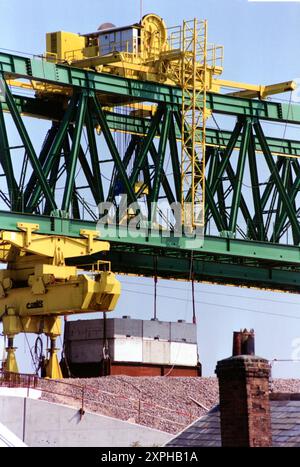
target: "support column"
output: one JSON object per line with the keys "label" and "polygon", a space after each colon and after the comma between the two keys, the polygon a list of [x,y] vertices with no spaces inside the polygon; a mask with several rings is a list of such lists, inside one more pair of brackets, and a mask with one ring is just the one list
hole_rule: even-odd
{"label": "support column", "polygon": [[7,355],[5,365],[5,369],[7,372],[18,373],[19,373],[18,367],[15,355],[16,347],[15,348],[13,344],[14,342],[14,338],[12,337],[8,337],[8,345],[6,349]]}
{"label": "support column", "polygon": [[47,350],[51,353],[50,354],[49,359],[46,366],[46,377],[53,379],[62,379],[63,377],[61,369],[59,363],[57,353],[58,349],[56,347],[56,338],[51,336],[50,340],[51,344],[50,345],[50,349]]}

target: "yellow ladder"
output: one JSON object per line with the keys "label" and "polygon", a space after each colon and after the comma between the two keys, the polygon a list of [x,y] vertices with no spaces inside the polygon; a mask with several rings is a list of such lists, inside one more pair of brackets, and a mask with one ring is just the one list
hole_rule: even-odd
{"label": "yellow ladder", "polygon": [[181,184],[182,194],[181,201],[183,220],[184,225],[191,229],[195,229],[198,226],[202,227],[204,223],[205,189],[205,143],[206,121],[207,117],[206,110],[206,91],[209,75],[207,61],[207,21],[195,19],[191,21],[184,21],[182,32],[182,71],[181,75],[182,89],[182,121],[181,162]]}

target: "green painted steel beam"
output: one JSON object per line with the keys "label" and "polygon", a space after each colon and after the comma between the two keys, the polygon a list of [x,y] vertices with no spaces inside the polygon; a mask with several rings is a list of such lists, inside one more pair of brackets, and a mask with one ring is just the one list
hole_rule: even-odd
{"label": "green painted steel beam", "polygon": [[151,214],[153,221],[154,219],[154,215],[156,211],[156,204],[158,200],[159,191],[160,189],[163,170],[165,156],[168,138],[170,123],[171,116],[170,115],[170,111],[167,106],[166,111],[162,125],[162,129],[159,142],[158,153],[158,159],[153,182],[153,186],[151,192],[151,202],[154,203],[153,210]]}
{"label": "green painted steel beam", "polygon": [[47,200],[50,204],[54,211],[57,207],[52,193],[49,186],[41,165],[38,159],[33,146],[31,139],[30,139],[26,128],[19,112],[15,104],[14,99],[7,84],[3,78],[3,76],[0,76],[0,88],[3,96],[4,96],[10,112],[23,144],[33,169],[40,184],[41,189],[42,189]]}
{"label": "green painted steel beam", "polygon": [[137,182],[138,176],[143,167],[146,158],[150,148],[152,142],[157,133],[163,113],[162,107],[160,106],[154,117],[151,122],[147,135],[143,141],[134,165],[132,173],[130,179],[132,184],[135,184]]}
{"label": "green painted steel beam", "polygon": [[[124,170],[127,170],[128,165],[130,161],[137,146],[137,138],[134,134],[130,140],[130,142],[125,152],[124,156],[122,160],[122,164],[124,168]],[[115,193],[116,185],[119,179],[118,170],[116,166],[115,165],[112,175],[108,194],[107,198],[107,202],[112,202],[115,197]]]}
{"label": "green painted steel beam", "polygon": [[219,232],[225,231],[226,229],[226,224],[225,224],[221,214],[214,200],[214,197],[211,191],[209,184],[205,185],[206,206],[206,211],[208,211],[208,207],[210,210],[212,215]]}
{"label": "green painted steel beam", "polygon": [[[240,119],[238,119],[231,135],[227,146],[222,157],[219,165],[218,166],[218,170],[213,184],[211,187],[211,199],[213,204],[213,199],[218,187],[221,182],[224,172],[230,160],[230,157],[235,147],[238,138],[240,134],[243,127],[244,122]],[[205,211],[208,207],[208,203],[206,201]]]}
{"label": "green painted steel beam", "polygon": [[96,193],[95,199],[97,206],[100,202],[104,202],[104,191],[102,182],[100,166],[99,162],[99,158],[95,134],[95,130],[93,124],[92,118],[92,114],[90,111],[90,104],[88,110],[86,114],[86,123],[87,135],[90,152],[92,169],[93,171],[94,181],[93,185]]}
{"label": "green painted steel beam", "polygon": [[[287,212],[285,211],[283,212],[278,212],[277,222],[275,222],[275,231],[272,240],[277,242],[280,238],[280,234],[285,222],[286,222],[287,216]],[[294,183],[291,190],[289,194],[289,198],[292,204],[295,200],[297,195],[298,195],[300,187],[300,173],[298,173]]]}
{"label": "green painted steel beam", "polygon": [[[170,205],[175,202],[175,200],[172,189],[168,180],[168,178],[164,170],[162,168],[161,173],[161,183],[167,198]],[[155,170],[158,170],[158,166],[159,160],[158,153],[155,146],[153,142],[152,143],[150,147],[150,154],[155,167]],[[148,171],[149,171],[149,167],[147,166],[148,167]],[[180,202],[180,199],[177,201]]]}
{"label": "green painted steel beam", "polygon": [[[65,113],[61,122],[55,138],[53,142],[49,151],[47,159],[43,167],[43,172],[47,178],[48,177],[55,161],[59,156],[62,147],[67,134],[68,128],[72,119],[77,100],[77,96],[73,96]],[[29,200],[28,205],[25,210],[29,212],[33,210],[38,202],[41,194],[41,186],[37,184]]]}
{"label": "green painted steel beam", "polygon": [[176,196],[176,201],[181,203],[181,163],[180,165],[181,159],[181,154],[179,157],[178,145],[177,145],[174,120],[175,119],[171,118],[170,126],[169,141],[171,160],[172,164],[172,168],[174,176],[174,185]]}
{"label": "green painted steel beam", "polygon": [[[221,231],[223,230],[228,231],[228,221],[225,203],[226,200],[224,194],[223,183],[219,184],[217,191],[218,201],[218,209],[216,208],[213,197],[209,189],[207,191],[207,185],[208,187],[212,186],[215,177],[218,169],[219,163],[220,158],[219,149],[215,147],[211,148],[208,148],[206,152],[206,165],[208,165],[208,172],[206,178],[206,186],[207,198],[208,206],[210,207],[211,215],[215,220],[217,226],[220,226]],[[205,229],[206,233],[209,223],[210,217],[207,217],[206,222]]]}
{"label": "green painted steel beam", "polygon": [[263,241],[267,238],[264,226],[263,211],[262,212],[259,180],[258,171],[256,158],[255,147],[255,138],[251,127],[248,151],[249,161],[249,166],[251,181],[251,185],[253,201],[255,213],[255,221],[254,228],[256,228],[258,233],[258,239]]}
{"label": "green painted steel beam", "polygon": [[84,121],[87,108],[87,96],[82,93],[79,97],[75,126],[73,139],[72,146],[68,163],[67,168],[67,174],[61,209],[67,213],[69,212],[70,204],[72,200],[72,196],[75,183],[75,179],[76,169],[80,148],[80,144]]}
{"label": "green painted steel beam", "polygon": [[[42,99],[25,96],[14,95],[14,99],[19,112],[27,116],[42,118],[55,121],[64,119],[64,111],[62,103],[54,100],[46,101]],[[120,131],[141,135],[145,135],[148,131],[151,121],[150,119],[119,114],[112,112],[105,112],[108,125],[111,130]],[[267,137],[268,145],[272,153],[300,157],[300,141],[277,138],[271,137]],[[224,130],[219,130],[212,128],[206,128],[206,145],[224,148],[228,145],[232,132]],[[255,147],[256,151],[263,152],[257,138],[255,138]],[[239,149],[241,142],[241,135],[236,142],[236,148]],[[2,105],[4,111],[8,111],[7,103],[3,102]],[[180,135],[176,126],[176,138],[180,141]]]}
{"label": "green painted steel beam", "polygon": [[[203,245],[199,247],[199,242],[194,242],[188,238],[171,238],[160,236],[156,233],[151,236],[143,235],[141,231],[138,237],[130,235],[125,227],[118,226],[117,232],[111,227],[105,231],[103,227],[100,227],[100,239],[109,241],[113,244],[117,244],[125,251],[127,246],[132,249],[149,250],[160,248],[164,251],[168,251],[178,257],[180,251],[185,252],[182,254],[189,254],[193,249],[195,257],[202,256],[221,257],[229,261],[233,258],[238,258],[251,261],[257,265],[261,263],[272,264],[276,267],[286,266],[300,266],[300,247],[296,246],[246,240],[208,236],[205,237]],[[18,231],[17,226],[17,222],[23,222],[39,224],[40,228],[38,232],[42,234],[63,235],[73,237],[80,237],[80,230],[85,229],[96,229],[96,222],[90,221],[67,219],[55,217],[0,211],[0,220],[1,230]]]}
{"label": "green painted steel beam", "polygon": [[258,121],[254,123],[254,128],[257,136],[263,149],[264,155],[269,168],[270,172],[274,178],[277,189],[282,201],[282,203],[285,207],[287,213],[291,223],[297,234],[297,241],[300,242],[300,229],[297,217],[292,204],[288,195],[285,189],[282,181],[278,171],[276,170],[276,166],[271,154],[270,150],[267,144],[263,131],[259,122]]}
{"label": "green painted steel beam", "polygon": [[2,166],[4,173],[6,177],[8,193],[9,193],[10,205],[12,210],[17,210],[19,203],[21,199],[21,194],[17,183],[15,178],[14,173],[11,155],[7,133],[3,113],[2,106],[0,102],[0,162]]}
{"label": "green painted steel beam", "polygon": [[[142,135],[147,133],[151,120],[145,118],[129,116],[130,115],[123,115],[111,112],[107,112],[106,115],[108,123],[111,129],[118,131],[125,131]],[[300,141],[271,137],[267,137],[268,145],[272,153],[293,156],[300,156]],[[206,144],[209,146],[215,146],[221,148],[225,148],[227,145],[233,132],[229,131],[216,129],[207,127],[206,130]],[[262,152],[262,149],[257,138],[255,138],[255,147],[256,151]],[[239,136],[236,142],[235,147],[239,150],[241,143],[241,136]],[[179,142],[181,139],[177,126],[176,127],[176,138]]]}
{"label": "green painted steel beam", "polygon": [[[287,269],[274,269],[265,265],[259,267],[251,266],[246,264],[230,263],[224,263],[216,260],[212,261],[207,258],[193,259],[193,277],[195,281],[201,281],[214,283],[224,285],[234,285],[264,289],[299,293],[300,289],[300,278],[299,269],[295,270]],[[153,266],[153,254],[148,254],[136,252],[135,255],[129,252],[119,251],[112,244],[112,248],[107,257],[111,261],[113,270],[120,273],[133,274],[141,274],[144,276],[153,277],[155,273]],[[189,280],[191,259],[180,257],[173,257],[160,252],[157,256],[157,273],[160,278],[170,279]]]}
{"label": "green painted steel beam", "polygon": [[[193,249],[190,243],[188,248],[184,247],[182,240],[177,242],[158,237],[151,239],[130,238],[123,229],[119,229],[119,236],[110,237],[111,252],[105,254],[95,255],[83,258],[69,259],[67,264],[85,264],[94,262],[101,257],[112,261],[112,269],[120,273],[140,274],[151,277],[154,273],[153,266],[153,257],[157,257],[157,272],[160,277],[189,280],[190,275],[191,248],[193,253],[195,280],[224,284],[273,289],[300,293],[300,247],[277,245],[267,243],[206,236],[202,247]],[[17,231],[17,222],[39,223],[40,228],[39,232],[43,234],[62,235],[74,237],[80,237],[80,229],[93,229],[97,226],[95,222],[57,218],[43,216],[14,213],[0,212],[0,219],[1,229]]]}
{"label": "green painted steel beam", "polygon": [[[115,100],[118,95],[124,103],[125,98],[132,100],[148,101],[173,105],[177,108],[181,108],[182,100],[182,91],[180,87],[169,86],[148,81],[140,81],[102,73],[79,69],[73,67],[51,63],[41,59],[24,57],[1,52],[0,57],[0,69],[7,77],[22,77],[63,86],[72,86],[88,89],[104,95],[107,102],[107,96],[113,95]],[[300,105],[254,100],[213,93],[207,93],[207,107],[216,113],[254,117],[291,123],[300,123]]]}
{"label": "green painted steel beam", "polygon": [[104,112],[100,103],[95,95],[93,95],[92,100],[93,104],[97,117],[99,123],[111,155],[118,170],[119,176],[123,183],[130,202],[132,203],[137,202],[136,195],[133,188],[133,184],[131,184],[124,167],[119,153],[115,142],[113,138],[106,119]]}
{"label": "green painted steel beam", "polygon": [[233,234],[236,230],[236,226],[237,222],[238,211],[241,201],[241,196],[242,184],[247,152],[249,142],[249,138],[251,123],[252,122],[246,121],[243,131],[242,140],[238,161],[237,170],[238,177],[235,178],[234,182],[234,186],[233,197],[231,205],[231,210],[229,224],[229,229]]}
{"label": "green painted steel beam", "polygon": [[[58,129],[58,123],[53,123],[51,128],[48,131],[42,146],[39,156],[39,160],[41,165],[43,166],[47,158],[49,152],[56,136]],[[23,194],[24,202],[25,207],[30,197],[37,182],[37,178],[35,172],[32,173],[24,191],[24,196]]]}
{"label": "green painted steel beam", "polygon": [[[267,137],[267,141],[270,151],[274,154],[292,156],[300,157],[300,141],[284,139],[281,138]],[[210,128],[206,128],[206,144],[209,146],[214,146],[222,148],[226,147],[229,141],[232,132],[223,130],[218,130]],[[255,145],[255,151],[262,152],[262,149],[257,138],[254,139]],[[240,148],[241,142],[241,137],[239,137],[236,142],[236,149]]]}

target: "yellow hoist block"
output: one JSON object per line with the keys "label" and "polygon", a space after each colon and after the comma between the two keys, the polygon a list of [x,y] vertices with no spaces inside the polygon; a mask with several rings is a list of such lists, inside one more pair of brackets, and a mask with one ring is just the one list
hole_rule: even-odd
{"label": "yellow hoist block", "polygon": [[85,257],[91,254],[98,253],[109,250],[109,243],[97,240],[98,235],[97,231],[81,230],[81,238],[73,238],[53,235],[43,235],[36,233],[39,229],[39,224],[32,224],[18,223],[18,232],[2,231],[0,235],[0,260],[8,264],[7,269],[0,270],[0,318],[3,324],[3,332],[10,342],[7,349],[6,369],[17,369],[13,339],[18,333],[26,332],[40,334],[45,333],[51,340],[50,357],[47,364],[47,373],[49,377],[57,377],[61,374],[57,363],[55,340],[61,333],[60,316],[69,314],[108,311],[114,310],[119,298],[121,290],[120,283],[110,269],[110,262],[100,260],[90,273],[81,273],[75,266],[65,266],[65,259],[70,258]]}

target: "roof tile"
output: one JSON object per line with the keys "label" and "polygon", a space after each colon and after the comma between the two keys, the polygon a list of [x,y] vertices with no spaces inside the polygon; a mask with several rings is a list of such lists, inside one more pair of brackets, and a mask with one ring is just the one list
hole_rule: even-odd
{"label": "roof tile", "polygon": [[[300,447],[300,401],[271,401],[272,432],[273,440],[273,446],[287,446]],[[211,411],[197,420],[185,430],[168,442],[166,446],[199,447],[221,446],[220,423],[220,419],[219,406],[215,406]]]}

